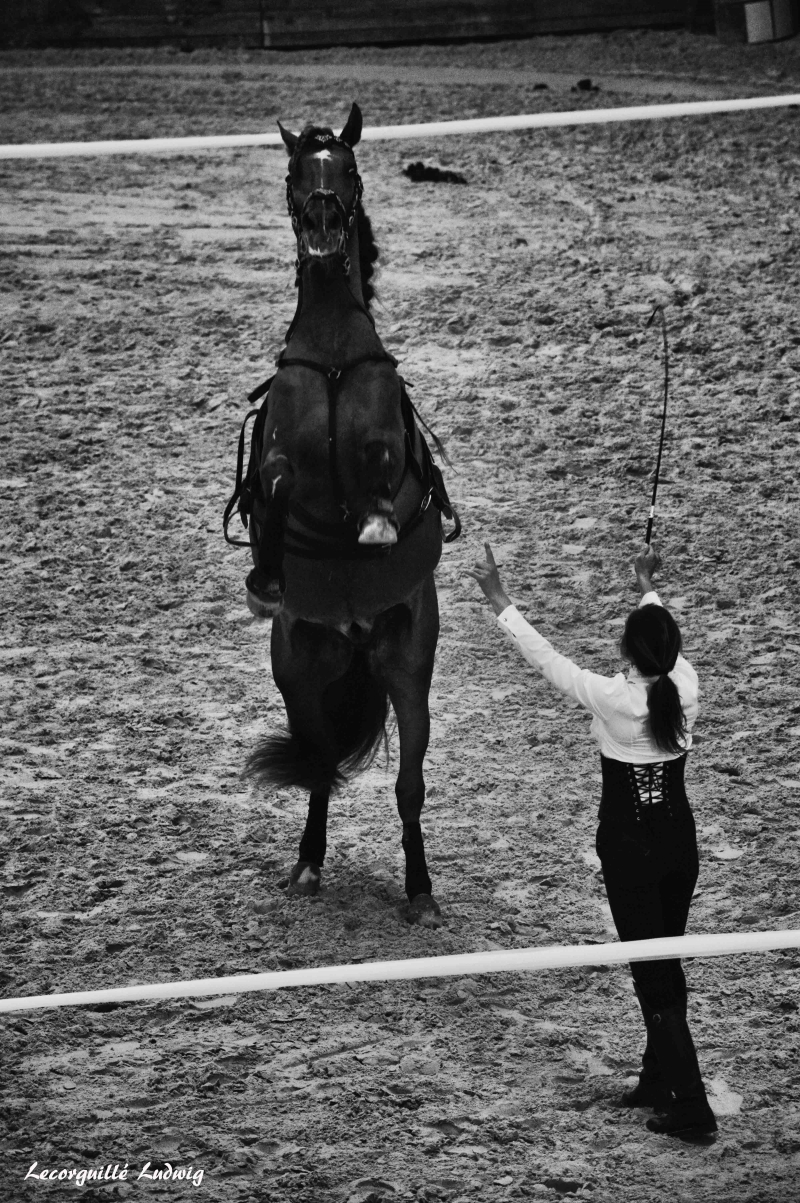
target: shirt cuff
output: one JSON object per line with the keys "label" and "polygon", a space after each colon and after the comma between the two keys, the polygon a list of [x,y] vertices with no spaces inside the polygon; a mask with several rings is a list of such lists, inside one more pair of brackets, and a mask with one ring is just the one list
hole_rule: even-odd
{"label": "shirt cuff", "polygon": [[639,603],[640,608],[643,606],[650,604],[661,606],[662,604],[656,590],[651,590],[643,595]]}

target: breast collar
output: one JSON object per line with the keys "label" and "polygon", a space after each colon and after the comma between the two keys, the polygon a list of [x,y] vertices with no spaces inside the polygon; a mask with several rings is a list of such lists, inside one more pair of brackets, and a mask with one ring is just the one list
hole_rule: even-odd
{"label": "breast collar", "polygon": [[[337,466],[337,401],[343,378],[359,366],[371,362],[388,362],[396,372],[397,360],[389,353],[383,350],[360,356],[341,366],[328,366],[312,360],[281,354],[277,362],[277,370],[298,366],[314,371],[325,378],[328,396],[328,435],[329,467],[334,494],[343,516],[337,523],[320,520],[297,502],[290,500],[288,508],[290,522],[286,532],[285,553],[313,559],[374,559],[389,556],[397,545],[373,546],[358,544],[355,519],[348,509]],[[415,421],[428,429],[410,400],[405,382],[398,372],[404,433],[405,458],[402,477],[391,501],[396,500],[410,472],[417,479],[422,491],[420,503],[398,531],[398,545],[422,523],[431,501],[445,518],[454,521],[454,529],[444,537],[447,543],[458,537],[461,527],[459,517],[449,502],[440,472],[434,463],[424,437],[419,433],[421,453],[417,458],[415,446],[418,431]],[[438,448],[443,452],[439,439],[429,431]]]}
{"label": "breast collar", "polygon": [[[337,438],[336,421],[338,394],[344,376],[367,362],[388,362],[396,372],[397,361],[391,354],[383,350],[360,356],[341,366],[325,364],[301,357],[287,356],[283,351],[277,361],[277,370],[303,366],[325,378],[328,400],[328,434],[329,466],[334,493],[343,515],[336,523],[322,520],[291,499],[288,505],[289,524],[285,536],[285,553],[312,559],[373,559],[391,554],[397,544],[373,546],[359,544],[356,524],[348,510],[337,468]],[[443,517],[453,522],[454,528],[443,537],[448,544],[460,536],[461,522],[448,497],[441,471],[433,460],[430,449],[419,427],[427,431],[443,459],[448,462],[441,442],[420,416],[407,393],[408,386],[398,372],[401,412],[404,429],[405,460],[402,478],[392,500],[397,498],[410,472],[420,484],[422,497],[416,511],[398,530],[398,544],[420,525],[432,502]],[[245,417],[239,437],[236,486],[223,514],[223,529],[226,540],[232,545],[250,547],[249,543],[233,539],[228,533],[228,523],[236,503],[244,525],[248,525],[255,485],[250,481],[254,465],[260,463],[264,423],[266,419],[271,377],[248,395],[251,406],[267,398],[260,408],[251,409]],[[246,425],[251,416],[256,418],[251,436],[251,456],[246,481],[243,475]],[[414,449],[419,438],[420,456]]]}
{"label": "breast collar", "polygon": [[[367,353],[352,360],[340,367],[333,365],[329,366],[303,357],[287,356],[283,351],[276,362],[278,370],[294,367],[302,367],[315,372],[325,378],[328,397],[328,446],[330,475],[336,500],[343,512],[343,522],[350,518],[338,470],[337,447],[337,407],[338,395],[344,378],[356,368],[370,362],[388,363],[396,370],[397,360],[385,350],[379,352]],[[403,481],[408,467],[407,455]],[[290,513],[293,506],[290,502]]]}

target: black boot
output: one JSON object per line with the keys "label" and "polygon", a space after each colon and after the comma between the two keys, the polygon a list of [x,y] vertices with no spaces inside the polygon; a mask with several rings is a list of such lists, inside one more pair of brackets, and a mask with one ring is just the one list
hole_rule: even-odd
{"label": "black boot", "polygon": [[661,1111],[668,1107],[672,1100],[672,1094],[662,1075],[648,1037],[647,1044],[642,1059],[642,1067],[637,1085],[631,1089],[623,1093],[618,1102],[618,1106],[632,1108],[644,1107]]}
{"label": "black boot", "polygon": [[662,1110],[668,1106],[672,1099],[671,1091],[665,1081],[652,1046],[650,1031],[652,1023],[653,1011],[647,1004],[638,988],[634,986],[643,1016],[647,1033],[647,1042],[642,1058],[642,1067],[637,1085],[629,1091],[624,1092],[618,1101],[618,1106],[631,1108],[644,1107]]}
{"label": "black boot", "polygon": [[686,1018],[685,1005],[679,1003],[653,1013],[650,1029],[650,1038],[664,1079],[675,1096],[664,1115],[647,1121],[647,1128],[656,1133],[687,1137],[714,1133],[717,1129],[716,1119],[708,1103],[693,1042]]}

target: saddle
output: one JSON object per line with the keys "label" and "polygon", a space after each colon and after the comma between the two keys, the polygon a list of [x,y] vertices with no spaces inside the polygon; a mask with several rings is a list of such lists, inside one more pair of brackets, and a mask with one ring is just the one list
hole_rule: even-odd
{"label": "saddle", "polygon": [[[406,382],[398,375],[401,391],[401,412],[404,426],[405,460],[403,476],[396,497],[411,472],[423,489],[423,498],[417,511],[403,523],[397,534],[398,543],[412,533],[421,522],[431,502],[454,526],[444,537],[446,544],[454,541],[461,534],[461,522],[448,497],[442,474],[417,423],[428,432],[442,458],[446,460],[443,446],[418,413],[410,399]],[[227,529],[235,507],[246,530],[255,506],[267,504],[262,489],[260,472],[264,428],[268,412],[269,391],[274,375],[247,395],[249,404],[261,401],[260,405],[249,410],[244,419],[239,438],[235,487],[223,513],[223,530],[226,541],[233,546],[250,547],[250,542],[231,537]],[[385,557],[398,545],[374,546],[358,544],[356,526],[346,515],[337,523],[322,522],[297,503],[289,500],[283,553],[313,559],[344,559],[357,561]],[[328,388],[330,469],[336,496],[343,500],[336,464],[335,414],[338,391],[343,376],[362,362],[389,360],[396,368],[396,361],[387,353],[362,357],[340,368],[329,368],[309,360],[279,357],[277,367],[304,366],[325,376]],[[255,418],[251,431],[248,467],[244,473],[244,458],[247,422]],[[418,435],[421,453],[419,459],[414,451]]]}

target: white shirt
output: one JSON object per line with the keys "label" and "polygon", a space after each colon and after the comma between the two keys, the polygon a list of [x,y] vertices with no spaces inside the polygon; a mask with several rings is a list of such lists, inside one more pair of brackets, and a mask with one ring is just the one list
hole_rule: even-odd
{"label": "white shirt", "polygon": [[[657,678],[643,676],[633,665],[627,675],[621,672],[613,677],[606,677],[581,668],[568,658],[556,652],[550,643],[511,605],[498,616],[499,626],[517,646],[526,660],[560,691],[577,701],[594,715],[591,731],[604,756],[627,763],[644,764],[674,759],[679,755],[661,751],[648,733],[647,687]],[[692,746],[690,730],[698,714],[698,676],[693,668],[680,654],[670,675],[678,690],[687,725],[686,750]],[[656,591],[650,591],[642,597],[640,605],[661,603]]]}

